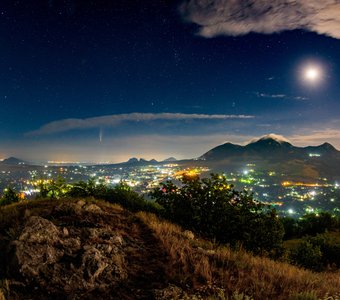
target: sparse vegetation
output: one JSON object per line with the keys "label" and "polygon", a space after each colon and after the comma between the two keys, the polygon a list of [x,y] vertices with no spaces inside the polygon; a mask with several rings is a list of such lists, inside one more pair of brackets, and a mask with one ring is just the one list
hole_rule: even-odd
{"label": "sparse vegetation", "polygon": [[[265,254],[280,254],[283,231],[281,223],[275,212],[257,202],[246,191],[238,192],[225,182],[225,178],[212,174],[211,178],[201,179],[197,177],[184,178],[182,187],[177,187],[171,182],[164,183],[161,188],[154,191],[153,195],[157,203],[146,201],[123,182],[115,187],[109,187],[93,180],[69,184],[61,179],[43,185],[38,199],[31,201],[21,200],[14,190],[8,189],[2,198],[7,205],[0,206],[0,239],[3,241],[0,246],[0,299],[17,299],[12,295],[18,295],[14,283],[18,278],[11,278],[8,256],[13,250],[13,242],[19,239],[26,223],[33,216],[40,216],[58,228],[59,224],[93,228],[108,221],[107,226],[120,230],[121,223],[105,217],[111,215],[110,211],[117,215],[123,214],[125,235],[128,244],[138,242],[135,249],[140,249],[141,253],[128,254],[135,258],[144,255],[151,267],[161,271],[162,279],[157,278],[154,285],[161,288],[141,293],[152,294],[157,299],[284,299],[324,299],[331,300],[340,299],[339,293],[340,287],[339,261],[340,245],[327,231],[338,227],[337,220],[321,214],[321,221],[313,216],[307,217],[301,221],[283,220],[286,230],[291,228],[294,234],[304,232],[315,233],[311,228],[316,228],[326,233],[303,237],[288,252],[288,257],[297,267],[284,262],[276,262],[263,256]],[[148,257],[143,249],[144,243],[150,243]],[[159,219],[164,216],[184,227]],[[329,271],[316,273],[299,268],[298,266],[318,271]],[[118,204],[132,212],[138,212],[135,216],[116,205]],[[88,211],[83,218],[82,209]],[[262,255],[257,257],[247,251]],[[59,229],[67,233],[69,229]],[[147,281],[153,281],[152,277],[148,277]],[[175,285],[167,286],[169,281]],[[153,232],[154,238],[149,235]]]}
{"label": "sparse vegetation", "polygon": [[135,192],[125,183],[121,182],[113,187],[108,186],[101,182],[96,182],[93,178],[87,181],[88,182],[82,181],[70,184],[66,183],[63,177],[49,182],[40,184],[40,191],[36,198],[40,199],[44,199],[48,198],[52,199],[71,198],[92,197],[96,199],[99,199],[118,204],[134,212],[142,210],[157,213],[161,213],[161,206],[151,201],[147,201],[140,195]]}
{"label": "sparse vegetation", "polygon": [[[317,299],[337,299],[340,284],[339,273],[313,273],[285,263],[276,262],[264,257],[257,257],[241,249],[237,250],[195,237],[193,233],[167,221],[163,221],[153,214],[145,212],[140,212],[134,215],[116,205],[109,204],[99,200],[62,198],[53,201],[44,199],[18,203],[2,207],[0,211],[0,235],[2,242],[0,248],[0,279],[4,282],[2,294],[10,293],[8,299],[15,299],[14,295],[19,295],[23,292],[33,297],[44,292],[39,288],[35,293],[31,285],[18,287],[18,279],[11,277],[17,272],[14,265],[9,266],[14,249],[9,246],[21,236],[27,220],[32,220],[32,216],[38,216],[54,224],[59,231],[67,237],[75,230],[97,230],[98,226],[116,231],[123,238],[122,251],[129,251],[128,276],[132,276],[118,291],[122,294],[128,286],[135,286],[134,280],[140,281],[138,288],[141,294],[152,295],[157,299],[311,299],[311,295]],[[55,261],[60,269],[67,267],[68,259]],[[126,299],[136,298],[135,294],[124,294]],[[100,239],[93,237],[92,243],[100,245]],[[143,265],[134,265],[138,261],[143,261]],[[46,286],[50,291],[54,291],[53,286]],[[95,275],[96,268],[90,272]],[[54,270],[53,264],[49,269]],[[76,238],[73,234],[70,238]]]}
{"label": "sparse vegetation", "polygon": [[329,269],[338,269],[340,266],[340,243],[337,243],[335,239],[325,234],[319,234],[314,237],[310,236],[303,238],[296,248],[292,249],[290,256],[293,262],[294,263],[300,266],[318,271]]}
{"label": "sparse vegetation", "polygon": [[268,254],[275,256],[281,253],[282,238],[284,233],[282,225],[277,216],[276,211],[271,209],[254,199],[253,196],[246,191],[237,191],[229,184],[224,176],[215,174],[211,174],[211,178],[203,178],[187,176],[183,177],[181,186],[177,186],[171,181],[162,184],[160,189],[156,189],[150,194],[165,210],[165,216],[169,219],[181,225],[185,228],[192,230],[206,237],[234,246],[241,245],[246,249],[258,254]]}
{"label": "sparse vegetation", "polygon": [[340,285],[340,273],[316,273],[298,268],[287,263],[277,262],[264,257],[256,257],[242,250],[237,251],[202,240],[187,238],[187,234],[178,226],[165,221],[160,221],[156,216],[142,212],[137,214],[146,224],[152,228],[171,257],[171,263],[169,270],[171,277],[178,282],[196,288],[204,284],[210,288],[211,293],[214,289],[217,295],[217,287],[223,290],[225,298],[214,298],[218,299],[239,299],[234,296],[238,293],[243,294],[242,299],[340,299],[339,289]]}
{"label": "sparse vegetation", "polygon": [[299,238],[308,235],[315,236],[315,235],[324,233],[328,231],[334,231],[340,229],[340,222],[339,218],[333,215],[328,212],[321,212],[317,214],[313,213],[304,215],[302,218],[298,219],[287,217],[281,219],[284,226],[285,232],[284,240],[285,239]]}

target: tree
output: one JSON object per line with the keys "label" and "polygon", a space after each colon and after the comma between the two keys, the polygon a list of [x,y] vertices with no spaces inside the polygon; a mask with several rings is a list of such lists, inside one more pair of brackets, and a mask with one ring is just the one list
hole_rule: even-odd
{"label": "tree", "polygon": [[299,225],[298,220],[295,219],[290,217],[284,217],[280,219],[283,225],[285,233],[284,238],[286,240],[294,238],[299,236],[300,232],[300,228]]}
{"label": "tree", "polygon": [[97,184],[94,178],[90,178],[87,182],[83,181],[80,181],[71,185],[67,193],[67,196],[74,197],[92,197],[104,199],[108,189],[106,185],[105,186],[103,182],[98,182]]}
{"label": "tree", "polygon": [[66,182],[64,178],[58,176],[57,180],[52,180],[48,182],[43,181],[45,180],[40,180],[40,182],[38,186],[40,190],[38,196],[37,194],[37,198],[47,198],[58,199],[63,197],[67,195],[68,192],[70,187]]}
{"label": "tree", "polygon": [[271,210],[266,206],[259,202],[253,199],[253,195],[244,190],[242,191],[236,191],[232,185],[228,184],[226,177],[218,174],[212,174],[209,178],[200,178],[197,176],[184,176],[180,186],[175,185],[172,181],[162,183],[160,189],[154,189],[150,194],[160,205],[164,207],[166,217],[186,228],[223,243],[228,243],[234,245],[241,243],[247,249],[257,253],[271,252],[275,249],[280,249],[283,235],[283,228],[281,223],[278,219],[275,210]]}
{"label": "tree", "polygon": [[19,196],[12,187],[9,187],[5,189],[3,195],[0,200],[0,205],[5,205],[13,203],[19,202],[20,200]]}
{"label": "tree", "polygon": [[314,270],[319,271],[322,269],[322,253],[320,249],[320,246],[314,245],[309,241],[306,239],[300,243],[298,247],[291,252],[290,257],[293,263],[297,264],[298,266],[303,267]]}
{"label": "tree", "polygon": [[310,236],[304,237],[298,247],[291,252],[290,257],[293,262],[298,265],[301,266],[318,271],[321,271],[327,268],[335,268],[335,269],[340,267],[340,245],[335,238],[329,235],[325,234],[318,234],[315,236]]}
{"label": "tree", "polygon": [[302,235],[315,235],[319,233],[324,233],[324,232],[333,230],[337,228],[337,219],[331,214],[327,212],[322,212],[318,214],[306,214],[299,223],[301,234]]}

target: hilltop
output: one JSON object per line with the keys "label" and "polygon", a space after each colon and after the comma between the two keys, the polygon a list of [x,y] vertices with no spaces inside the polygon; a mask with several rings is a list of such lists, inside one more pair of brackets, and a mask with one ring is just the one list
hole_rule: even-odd
{"label": "hilltop", "polygon": [[340,281],[338,274],[332,273],[315,273],[265,258],[255,257],[243,251],[233,251],[226,247],[222,247],[196,237],[189,231],[184,231],[180,227],[159,219],[154,215],[142,212],[132,213],[118,206],[101,201],[88,199],[65,199],[63,200],[38,200],[5,206],[0,209],[0,238],[2,242],[0,246],[0,298],[15,299],[195,299],[198,297],[216,299],[305,299],[297,296],[325,297],[327,293],[334,296],[339,291]]}

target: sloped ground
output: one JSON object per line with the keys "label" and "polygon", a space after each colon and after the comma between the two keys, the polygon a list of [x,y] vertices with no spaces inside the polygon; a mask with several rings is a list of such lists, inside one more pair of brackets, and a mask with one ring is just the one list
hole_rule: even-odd
{"label": "sloped ground", "polygon": [[276,262],[266,258],[255,257],[243,251],[234,251],[197,238],[189,231],[184,231],[176,225],[160,220],[154,215],[146,213],[133,214],[117,206],[102,201],[65,199],[67,200],[42,200],[12,205],[0,208],[0,300],[13,299],[138,299],[222,299],[240,300],[271,299],[322,299],[333,300],[340,299],[340,273],[315,273],[297,268],[286,263]]}
{"label": "sloped ground", "polygon": [[138,218],[116,206],[109,205],[102,202],[92,203],[79,200],[60,203],[46,202],[37,202],[34,208],[30,206],[17,206],[17,214],[22,216],[22,222],[11,232],[12,236],[8,236],[8,230],[2,230],[4,244],[1,250],[5,250],[7,255],[3,257],[2,263],[6,270],[1,270],[2,276],[8,279],[8,294],[10,299],[153,299],[155,290],[165,288],[167,284],[164,267],[167,263],[167,257],[164,253],[159,242],[152,233]]}
{"label": "sloped ground", "polygon": [[[211,242],[195,238],[191,232],[185,231],[176,225],[160,219],[151,213],[139,212],[138,217],[153,230],[157,238],[161,240],[164,248],[170,255],[169,277],[175,278],[175,282],[180,282],[184,279],[187,285],[192,287],[188,290],[176,292],[180,295],[195,297],[190,299],[204,299],[261,300],[266,299],[285,300],[289,299],[298,300],[340,300],[340,271],[316,273],[296,267],[285,262],[275,261],[268,258],[255,256],[242,250],[233,250],[228,247],[217,245]],[[174,297],[166,299],[179,299]]]}

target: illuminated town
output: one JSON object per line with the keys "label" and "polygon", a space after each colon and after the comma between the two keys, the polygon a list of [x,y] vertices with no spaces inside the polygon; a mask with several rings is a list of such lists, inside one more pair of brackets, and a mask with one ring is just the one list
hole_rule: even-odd
{"label": "illuminated town", "polygon": [[[148,193],[153,189],[158,187],[160,183],[169,180],[174,180],[178,185],[181,177],[185,174],[191,176],[208,176],[212,171],[209,167],[203,166],[184,165],[179,162],[139,165],[124,165],[120,166],[112,165],[76,165],[60,166],[56,164],[49,165],[7,170],[0,173],[0,185],[1,191],[11,185],[23,198],[32,199],[39,193],[39,184],[48,183],[59,178],[63,178],[70,183],[93,178],[98,183],[104,183],[110,186],[123,182],[129,185],[132,189],[148,198]],[[326,178],[320,178],[314,182],[300,182],[288,180],[286,174],[278,174],[273,171],[260,171],[255,164],[250,163],[245,165],[243,169],[235,172],[224,172],[227,181],[234,185],[236,189],[245,189],[254,194],[255,199],[276,208],[283,215],[288,215],[294,217],[299,217],[307,213],[317,213],[326,210],[338,215],[340,214],[339,204],[340,192],[339,183],[330,181]]]}

